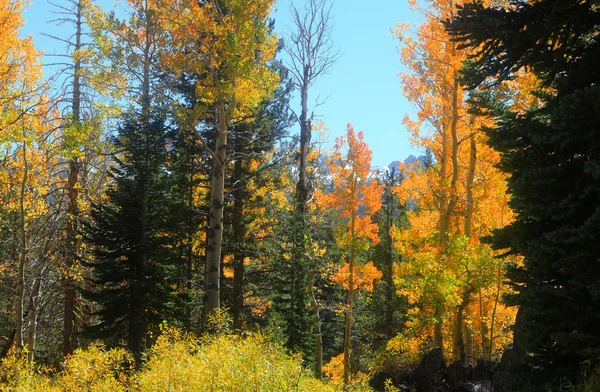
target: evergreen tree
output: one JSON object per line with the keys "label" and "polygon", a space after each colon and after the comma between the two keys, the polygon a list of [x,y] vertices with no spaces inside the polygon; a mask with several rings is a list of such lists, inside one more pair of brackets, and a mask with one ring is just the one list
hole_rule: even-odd
{"label": "evergreen tree", "polygon": [[[270,204],[269,195],[259,196],[258,189],[266,187],[281,188],[276,182],[278,168],[283,158],[276,149],[276,145],[286,134],[291,122],[291,118],[288,107],[292,88],[287,72],[280,63],[273,63],[272,68],[280,74],[280,84],[271,98],[263,102],[254,111],[251,121],[244,121],[232,126],[231,138],[233,167],[230,171],[226,185],[229,202],[225,210],[225,218],[226,230],[230,230],[224,238],[224,253],[233,255],[233,276],[231,288],[231,306],[233,318],[233,327],[238,330],[242,329],[243,322],[250,319],[244,299],[248,292],[264,292],[266,286],[264,273],[266,269],[257,260],[271,249],[265,240],[255,235],[262,230],[271,231],[269,226],[277,224],[275,220],[265,219],[266,205]],[[252,267],[244,262],[248,259],[252,260]],[[229,282],[225,281],[223,289],[225,291]],[[266,221],[261,225],[258,221]]]}
{"label": "evergreen tree", "polygon": [[178,223],[174,234],[177,239],[178,248],[176,266],[177,290],[191,299],[185,304],[183,319],[183,325],[187,331],[202,330],[202,296],[204,292],[202,280],[197,277],[203,273],[204,239],[202,227],[205,226],[205,221],[208,214],[208,207],[205,202],[206,196],[202,189],[207,187],[210,168],[201,146],[198,145],[192,134],[179,127],[174,133],[173,138],[170,142],[169,164],[168,168],[171,173],[171,196],[175,199],[174,203],[179,205],[178,211],[172,211]]}
{"label": "evergreen tree", "polygon": [[99,305],[95,315],[99,321],[87,330],[93,337],[104,338],[110,345],[125,340],[130,351],[138,357],[148,344],[150,333],[155,332],[164,320],[172,320],[178,307],[178,297],[175,291],[176,277],[174,273],[177,250],[175,242],[179,205],[174,202],[170,194],[171,186],[170,174],[166,171],[167,155],[167,129],[162,119],[152,115],[149,121],[132,118],[125,119],[113,143],[118,154],[114,156],[116,164],[111,173],[112,182],[109,186],[106,204],[93,205],[90,223],[86,225],[85,240],[90,247],[92,259],[85,263],[93,270],[92,282],[96,290],[84,292],[85,296]]}
{"label": "evergreen tree", "polygon": [[[502,153],[500,167],[509,174],[510,205],[517,215],[513,223],[494,233],[493,243],[496,248],[524,256],[524,264],[510,267],[508,275],[516,294],[509,298],[510,303],[521,306],[524,323],[526,359],[535,371],[528,377],[538,390],[546,382],[555,382],[561,378],[576,378],[581,362],[600,356],[600,188],[600,56],[600,38],[598,31],[600,12],[597,1],[567,0],[544,0],[538,1],[512,0],[507,8],[485,7],[480,1],[466,4],[459,9],[457,18],[446,26],[463,47],[478,47],[475,58],[464,69],[465,81],[469,87],[480,89],[471,95],[480,112],[494,115],[498,124],[488,131],[491,145]],[[536,93],[540,105],[523,112],[511,109],[511,97],[503,99],[486,88],[512,78],[523,68],[532,70],[538,78],[541,89]]]}
{"label": "evergreen tree", "polygon": [[279,231],[276,235],[279,240],[277,244],[279,257],[274,261],[278,264],[277,273],[272,276],[273,285],[276,289],[274,296],[274,308],[281,315],[284,322],[284,334],[286,339],[285,346],[293,352],[302,352],[304,360],[312,362],[315,341],[312,331],[315,318],[310,306],[311,289],[310,262],[305,255],[305,247],[298,244],[297,238],[304,233],[303,215],[295,210],[288,210],[281,214],[282,224]]}
{"label": "evergreen tree", "polygon": [[384,344],[398,333],[403,323],[408,304],[398,295],[394,280],[394,266],[397,266],[401,258],[394,245],[392,234],[393,227],[400,229],[407,225],[406,212],[405,206],[401,204],[399,197],[394,193],[394,188],[400,184],[402,177],[397,168],[392,168],[392,170],[386,173],[380,178],[380,182],[384,184],[382,195],[382,208],[376,214],[374,219],[378,224],[380,242],[373,247],[370,258],[382,273],[382,278],[375,284],[369,307],[369,319],[370,323],[369,330],[370,338],[374,340],[376,346]]}

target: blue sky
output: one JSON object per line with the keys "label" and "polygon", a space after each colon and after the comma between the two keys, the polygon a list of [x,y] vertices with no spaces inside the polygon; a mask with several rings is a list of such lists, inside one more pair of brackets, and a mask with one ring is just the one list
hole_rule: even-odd
{"label": "blue sky", "polygon": [[[414,113],[414,110],[402,95],[397,74],[401,67],[398,57],[396,40],[389,31],[397,22],[418,21],[418,16],[408,10],[408,0],[381,0],[368,2],[364,0],[336,0],[333,11],[335,23],[332,40],[339,46],[342,56],[334,66],[331,73],[320,78],[309,93],[312,101],[319,95],[330,98],[316,112],[331,130],[330,142],[345,131],[347,122],[351,122],[357,130],[364,130],[365,138],[373,152],[373,165],[386,165],[395,160],[405,159],[409,154],[418,155],[419,151],[411,147],[408,140],[409,136],[402,124],[402,119],[406,113]],[[22,35],[32,35],[37,48],[49,53],[64,51],[58,44],[44,37],[39,33],[44,32],[62,36],[61,30],[70,31],[68,27],[57,27],[46,22],[56,17],[49,13],[48,0],[31,0],[31,5],[25,13],[26,24]],[[289,0],[278,0],[274,14],[277,34],[284,35],[289,22]],[[96,2],[107,10],[113,7],[112,0],[102,0]],[[293,104],[298,107],[299,103],[296,99]],[[49,57],[44,62],[53,62]],[[61,5],[62,0],[54,0]]]}

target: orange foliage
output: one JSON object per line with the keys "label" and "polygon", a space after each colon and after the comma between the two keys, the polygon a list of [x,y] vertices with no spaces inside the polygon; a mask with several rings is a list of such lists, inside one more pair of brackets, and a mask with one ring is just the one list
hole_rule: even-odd
{"label": "orange foliage", "polygon": [[346,318],[343,361],[344,369],[344,383],[348,384],[350,380],[350,347],[353,303],[354,299],[354,291],[361,286],[355,286],[355,281],[362,285],[362,289],[372,289],[373,279],[377,276],[381,276],[372,264],[360,270],[355,264],[357,253],[368,249],[370,243],[378,244],[378,225],[371,221],[371,217],[381,208],[381,198],[383,187],[370,177],[371,153],[366,143],[362,132],[356,134],[352,125],[348,123],[346,135],[338,138],[333,154],[328,159],[328,166],[333,179],[333,191],[326,194],[319,190],[316,195],[319,208],[333,209],[339,220],[335,234],[339,246],[348,253],[348,264],[343,266],[334,278],[339,280],[345,276],[348,290],[348,302],[346,310]]}
{"label": "orange foliage", "polygon": [[[459,71],[468,54],[466,50],[457,50],[444,28],[442,21],[451,18],[458,1],[426,1],[428,8],[416,0],[410,4],[425,16],[424,22],[413,32],[408,24],[399,24],[394,31],[401,43],[400,60],[409,72],[400,74],[404,94],[418,109],[416,118],[405,117],[404,123],[412,137],[412,144],[430,153],[427,165],[417,162],[411,167],[402,167],[405,179],[396,191],[402,201],[412,206],[408,213],[409,229],[394,231],[396,247],[406,260],[395,272],[401,293],[408,296],[410,303],[414,305],[408,327],[415,335],[432,334],[434,324],[444,337],[452,335],[460,309],[463,327],[473,333],[490,337],[494,344],[493,351],[497,352],[503,345],[500,339],[494,338],[505,331],[514,318],[514,309],[505,308],[497,299],[509,289],[500,282],[504,272],[501,265],[487,245],[481,244],[480,238],[490,234],[493,229],[502,227],[511,221],[513,214],[509,207],[505,176],[495,167],[499,160],[499,154],[486,145],[487,136],[479,129],[492,124],[490,119],[469,114],[466,93],[457,82]],[[459,336],[453,336],[453,344],[444,346],[451,353]],[[526,102],[528,96],[524,93],[519,96],[520,101]],[[528,88],[523,83],[519,90],[525,92]],[[524,77],[523,82],[534,83],[530,78]],[[477,317],[477,313],[485,313],[485,317]],[[494,331],[488,331],[493,323]]]}
{"label": "orange foliage", "polygon": [[375,244],[379,242],[377,230],[378,226],[371,221],[371,216],[381,208],[381,199],[382,185],[379,185],[375,179],[370,178],[370,167],[372,154],[367,145],[363,140],[364,136],[362,131],[357,134],[351,124],[348,124],[346,136],[337,138],[334,152],[328,159],[328,166],[333,178],[333,191],[328,193],[317,190],[317,205],[322,208],[335,210],[344,223],[339,226],[336,232],[338,244],[341,248],[359,250],[368,247],[369,242]]}
{"label": "orange foliage", "polygon": [[[372,262],[369,262],[363,265],[356,265],[353,276],[354,286],[355,289],[363,289],[369,291],[373,290],[374,281],[381,279],[382,273],[374,266]],[[332,278],[334,282],[341,284],[344,289],[349,290],[349,264],[344,264]]]}

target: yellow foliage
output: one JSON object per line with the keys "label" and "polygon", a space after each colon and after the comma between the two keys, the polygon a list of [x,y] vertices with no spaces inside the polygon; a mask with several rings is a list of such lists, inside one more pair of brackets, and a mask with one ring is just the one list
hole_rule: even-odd
{"label": "yellow foliage", "polygon": [[250,391],[287,391],[291,390],[304,391],[334,391],[331,387],[313,378],[308,371],[301,366],[298,358],[289,356],[283,353],[280,348],[273,345],[262,335],[253,334],[243,338],[236,335],[224,335],[210,336],[200,344],[190,337],[171,330],[161,337],[151,351],[147,365],[136,377],[137,391]]}
{"label": "yellow foliage", "polygon": [[327,384],[313,377],[309,370],[303,368],[299,357],[288,355],[262,335],[252,334],[245,336],[219,334],[211,335],[199,340],[174,329],[167,329],[158,339],[155,345],[149,351],[141,369],[137,371],[128,370],[131,364],[131,356],[122,349],[107,349],[100,345],[93,345],[84,351],[80,349],[66,359],[63,371],[55,375],[44,369],[33,367],[27,363],[25,356],[12,353],[0,361],[0,391],[55,392],[74,392],[78,391],[111,392],[128,391],[137,392],[268,391],[321,391],[325,392],[338,390],[334,384]]}

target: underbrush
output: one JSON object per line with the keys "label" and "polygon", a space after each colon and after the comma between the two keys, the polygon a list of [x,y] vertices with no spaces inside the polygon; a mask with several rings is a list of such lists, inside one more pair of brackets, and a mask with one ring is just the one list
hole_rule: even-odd
{"label": "underbrush", "polygon": [[133,358],[123,349],[108,349],[99,344],[93,345],[84,350],[79,349],[65,360],[62,370],[58,372],[28,364],[24,355],[12,353],[0,362],[0,391],[55,392],[77,391],[102,392],[218,391],[332,391],[339,390],[340,385],[336,383],[327,383],[317,379],[306,369],[302,367],[299,357],[291,356],[260,334],[252,334],[242,337],[235,335],[218,334],[199,339],[169,328],[158,339],[155,345],[146,354],[141,369],[133,371]]}

